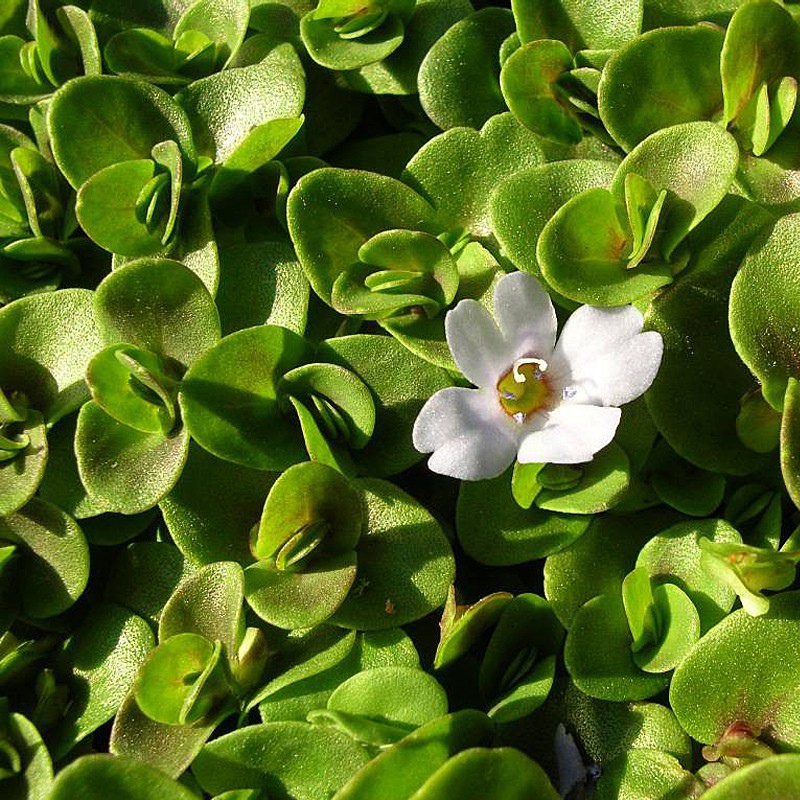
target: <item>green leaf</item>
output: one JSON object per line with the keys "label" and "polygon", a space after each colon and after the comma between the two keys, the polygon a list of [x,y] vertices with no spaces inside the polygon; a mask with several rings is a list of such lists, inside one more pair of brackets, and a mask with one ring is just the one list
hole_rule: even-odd
{"label": "green leaf", "polygon": [[698,742],[709,744],[716,742],[733,720],[756,733],[768,728],[771,745],[781,749],[798,748],[797,707],[793,701],[798,681],[796,638],[800,623],[800,597],[795,591],[772,597],[769,611],[762,616],[752,617],[743,609],[732,613],[705,635],[675,671],[670,689],[670,703],[683,728]]}
{"label": "green leaf", "polygon": [[172,488],[180,475],[188,453],[189,435],[183,427],[166,437],[163,433],[143,433],[119,422],[107,414],[94,402],[90,401],[81,408],[75,436],[75,447],[79,473],[91,500],[106,510],[129,514],[139,513],[156,505]]}
{"label": "green leaf", "polygon": [[215,215],[229,225],[241,224],[242,205],[244,198],[250,199],[251,185],[257,171],[276,158],[283,149],[297,134],[303,125],[303,117],[273,119],[253,128],[219,168],[212,178],[209,194],[209,199]]}
{"label": "green leaf", "polygon": [[557,80],[573,66],[572,54],[562,41],[540,39],[525,44],[511,55],[503,66],[500,77],[503,95],[511,111],[526,127],[545,138],[567,145],[577,144],[583,137],[583,132],[576,118],[577,114],[568,104],[562,88],[557,85]]}
{"label": "green leaf", "polygon": [[277,798],[312,800],[331,795],[357,770],[367,762],[368,757],[361,747],[345,735],[330,729],[322,729],[302,722],[278,722],[249,726],[225,735],[206,745],[193,762],[192,771],[203,789],[213,794],[233,789],[262,788]]}
{"label": "green leaf", "polygon": [[436,220],[439,230],[465,232],[491,246],[493,242],[489,203],[493,188],[502,180],[540,164],[544,158],[538,139],[518,123],[511,114],[505,113],[491,117],[478,132],[465,127],[447,131],[429,141],[411,158],[401,178],[430,202],[436,210]]}
{"label": "green leaf", "polygon": [[796,506],[800,506],[800,450],[797,445],[800,421],[800,382],[791,376],[788,380],[780,431],[780,459],[782,476],[789,495]]}
{"label": "green leaf", "polygon": [[791,14],[779,4],[765,0],[751,0],[735,13],[727,29],[720,65],[724,99],[724,121],[726,125],[736,120],[761,85],[791,74],[795,71],[800,41],[800,33]]}
{"label": "green leaf", "polygon": [[[698,25],[691,27],[675,27],[652,30],[636,38],[613,54],[604,68],[598,91],[598,109],[605,128],[625,150],[629,151],[652,133],[679,123],[716,119],[722,106],[722,87],[720,79],[719,64],[724,32],[712,26]],[[636,81],[629,80],[634,73]]]}
{"label": "green leaf", "polygon": [[50,748],[55,759],[62,757],[77,743],[112,718],[134,680],[139,667],[154,644],[154,639],[148,624],[141,618],[117,606],[110,604],[95,604],[81,623],[73,632],[65,647],[63,658],[70,671],[71,702],[64,718],[51,735]]}
{"label": "green leaf", "polygon": [[[389,666],[361,671],[338,686],[329,697],[326,710],[341,713],[397,729],[395,739],[400,739],[413,730],[447,713],[448,708],[447,695],[435,679],[420,669],[396,666]],[[325,724],[325,717],[315,713],[311,722]]]}
{"label": "green leaf", "polygon": [[0,442],[0,516],[14,513],[28,502],[37,491],[43,479],[48,461],[48,443],[44,421],[41,414],[28,409],[24,421],[0,426],[0,436],[7,442]]}
{"label": "green leaf", "polygon": [[503,566],[519,564],[548,555],[569,546],[585,532],[590,522],[589,518],[570,514],[552,513],[537,508],[523,509],[515,500],[509,485],[510,475],[506,473],[498,478],[485,481],[461,483],[456,510],[456,526],[459,542],[470,557],[483,564]]}
{"label": "green leaf", "polygon": [[116,756],[135,761],[156,769],[159,775],[165,774],[176,779],[188,768],[216,727],[217,719],[205,724],[185,725],[167,725],[157,722],[144,714],[138,705],[132,688],[122,702],[114,719],[109,744],[109,751]]}
{"label": "green leaf", "polygon": [[729,318],[731,338],[740,357],[755,375],[761,384],[764,397],[776,410],[781,410],[789,377],[800,377],[797,369],[796,338],[800,284],[796,279],[791,255],[800,235],[800,215],[793,214],[779,219],[767,239],[753,246],[733,281],[730,294]]}
{"label": "green leaf", "polygon": [[178,43],[183,35],[189,32],[203,34],[214,43],[217,64],[224,64],[234,55],[245,38],[250,14],[250,6],[247,0],[199,0],[188,6],[176,24],[173,34],[174,38]]}
{"label": "green leaf", "polygon": [[314,555],[347,553],[355,548],[361,535],[363,516],[360,496],[347,479],[335,470],[321,464],[307,462],[295,465],[284,472],[273,485],[266,500],[257,534],[253,546],[253,554],[260,559],[278,558],[286,546],[300,532],[315,527],[321,539],[313,551]]}
{"label": "green leaf", "polygon": [[626,454],[619,445],[612,443],[597,454],[593,460],[583,467],[580,479],[575,485],[563,490],[544,488],[537,495],[534,501],[538,508],[548,511],[575,514],[592,514],[601,512],[613,507],[621,499],[628,488],[630,480],[630,465]]}
{"label": "green leaf", "polygon": [[289,196],[287,208],[288,226],[298,257],[315,292],[330,304],[332,287],[337,277],[358,260],[358,251],[367,241],[382,231],[401,228],[438,234],[432,221],[432,208],[422,198],[399,181],[371,173],[333,169],[319,169],[300,179]]}
{"label": "green leaf", "polygon": [[700,517],[712,514],[718,507],[722,501],[726,485],[725,477],[716,473],[701,470],[684,461],[665,445],[656,445],[648,465],[649,480],[653,489],[660,500],[685,514]]}
{"label": "green leaf", "polygon": [[622,582],[622,598],[626,616],[633,641],[631,647],[635,655],[649,645],[658,644],[660,636],[659,623],[649,573],[644,567],[638,567],[628,574]]}
{"label": "green leaf", "polygon": [[0,355],[0,386],[5,390],[14,389],[24,392],[32,408],[39,410],[50,424],[81,405],[89,396],[83,377],[89,360],[102,346],[92,310],[92,292],[82,289],[65,289],[59,291],[22,298],[0,309],[0,340],[13,346],[13,350]]}
{"label": "green leaf", "polygon": [[371,391],[375,405],[375,425],[373,435],[363,449],[351,453],[361,473],[379,477],[388,476],[401,472],[420,460],[423,455],[414,449],[411,439],[411,431],[416,417],[427,398],[440,389],[452,384],[445,371],[417,357],[391,337],[362,334],[326,339],[320,351],[321,357],[350,369],[364,381]]}
{"label": "green leaf", "polygon": [[490,226],[505,254],[519,270],[538,276],[540,272],[536,257],[535,243],[548,220],[573,196],[588,189],[610,187],[616,167],[610,162],[575,158],[563,161],[557,161],[522,171],[497,183],[489,200]]}
{"label": "green leaf", "polygon": [[89,550],[85,537],[75,521],[57,507],[34,497],[29,503],[16,512],[0,518],[0,541],[13,544],[17,547],[15,591],[23,613],[35,619],[53,617],[72,606],[84,591],[89,577]]}
{"label": "green leaf", "polygon": [[252,469],[215,458],[196,444],[191,442],[186,464],[175,486],[159,504],[172,538],[186,558],[197,564],[208,564],[221,561],[236,561],[244,565],[252,562],[249,544],[250,528],[259,517],[267,494],[276,477],[273,473]]}
{"label": "green leaf", "polygon": [[794,754],[785,754],[771,757],[767,759],[743,766],[715,786],[710,787],[706,795],[709,800],[735,800],[740,797],[746,797],[752,800],[768,800],[772,797],[788,797],[800,790],[800,757]]}
{"label": "green leaf", "polygon": [[134,76],[142,78],[146,76],[150,82],[163,84],[179,84],[188,83],[190,79],[176,74],[182,65],[170,39],[157,31],[147,28],[131,28],[117,33],[109,39],[104,48],[103,55],[109,70],[117,74]]}
{"label": "green leaf", "polygon": [[408,800],[454,755],[460,751],[488,744],[493,734],[493,726],[488,717],[480,712],[470,709],[447,715],[428,723],[373,759],[350,779],[335,796],[335,800],[368,800],[378,795],[384,800]]}
{"label": "green leaf", "polygon": [[472,748],[461,752],[452,757],[429,778],[414,795],[415,800],[434,800],[438,798],[456,796],[465,800],[479,800],[489,794],[498,800],[523,800],[534,797],[544,800],[556,800],[559,796],[543,769],[538,764],[516,749],[508,748]]}
{"label": "green leaf", "polygon": [[682,239],[703,220],[725,197],[733,181],[738,164],[739,150],[733,137],[713,122],[689,122],[658,131],[640,143],[621,164],[614,179],[611,191],[621,201],[624,196],[624,185],[627,174],[634,173],[646,179],[657,192],[666,189],[668,193],[662,218],[662,233],[659,244],[661,255],[669,259]]}
{"label": "green leaf", "polygon": [[675,758],[666,753],[649,749],[637,749],[623,754],[603,769],[603,774],[595,786],[595,800],[632,800],[637,797],[686,797],[699,796],[705,787],[690,773],[686,771]]}
{"label": "green leaf", "polygon": [[534,0],[513,0],[512,7],[521,42],[525,43],[540,39],[561,39],[574,51],[585,49],[617,49],[638,35],[642,21],[642,5],[640,1],[615,0],[611,3],[600,0],[546,0],[538,2]]}
{"label": "green leaf", "polygon": [[309,300],[309,285],[290,242],[269,242],[239,244],[223,248],[220,253],[220,283],[215,302],[220,314],[223,335],[248,327],[265,324],[279,325],[301,335],[305,331]]}
{"label": "green leaf", "polygon": [[720,519],[706,519],[678,523],[660,531],[641,547],[636,562],[637,567],[646,568],[655,583],[669,582],[679,586],[689,597],[698,611],[703,632],[714,626],[729,613],[735,600],[735,593],[726,583],[712,576],[702,567],[703,551],[699,543],[702,537],[717,543],[741,545],[741,536],[730,524]]}
{"label": "green leaf", "polygon": [[[733,474],[745,474],[757,468],[763,459],[741,444],[735,433],[741,398],[753,387],[752,377],[735,351],[728,328],[728,306],[731,281],[752,239],[770,220],[769,215],[743,199],[730,197],[725,200],[698,229],[691,241],[693,257],[683,276],[653,299],[646,314],[646,326],[660,332],[664,343],[664,353],[658,374],[645,396],[652,419],[669,444],[684,458],[703,469]],[[708,389],[709,385],[716,387],[712,394]]]}
{"label": "green leaf", "polygon": [[166,776],[159,770],[130,758],[100,754],[94,754],[81,757],[60,772],[49,797],[53,800],[67,800],[79,796],[88,800],[100,800],[112,795],[120,800],[193,800],[197,796],[183,785]]}
{"label": "green leaf", "polygon": [[202,636],[190,633],[180,633],[172,636],[161,643],[149,654],[139,671],[134,689],[136,700],[140,708],[148,717],[163,724],[174,725],[194,724],[208,717],[230,693],[220,661],[220,643],[213,644]]}
{"label": "green leaf", "polygon": [[388,482],[375,479],[359,479],[353,483],[362,494],[366,509],[365,527],[357,548],[359,589],[352,591],[331,620],[337,625],[362,630],[374,630],[399,626],[423,617],[444,603],[448,588],[453,581],[455,565],[450,545],[438,523],[425,509],[408,495]]}
{"label": "green leaf", "polygon": [[485,8],[466,17],[452,26],[431,48],[420,66],[418,83],[421,103],[426,114],[443,130],[459,126],[479,128],[492,116],[506,110],[499,84],[500,66],[497,54],[502,42],[514,32],[514,19],[507,9]]}
{"label": "green leaf", "polygon": [[176,98],[188,115],[200,153],[214,159],[218,163],[226,162],[254,128],[274,119],[298,117],[302,111],[305,92],[305,82],[301,64],[293,48],[287,44],[277,45],[259,64],[224,71],[195,82],[181,92]]}
{"label": "green leaf", "polygon": [[310,347],[301,337],[277,326],[265,325],[246,329],[229,335],[199,358],[186,374],[181,387],[181,405],[185,423],[193,438],[202,446],[217,457],[257,469],[281,470],[306,458],[300,430],[285,424],[284,411],[279,400],[278,385],[283,374],[307,360],[310,355]]}
{"label": "green leaf", "polygon": [[172,140],[178,144],[187,168],[194,165],[195,154],[189,122],[183,110],[163,91],[147,83],[109,76],[81,77],[69,82],[54,95],[48,117],[48,128],[56,163],[72,186],[77,189],[98,171],[121,162],[150,158],[153,147],[160,142]]}
{"label": "green leaf", "polygon": [[339,71],[353,70],[384,59],[391,55],[403,42],[405,28],[402,19],[391,12],[378,27],[365,33],[357,38],[344,38],[341,33],[337,32],[338,20],[319,16],[316,10],[305,15],[301,20],[300,31],[303,42],[310,56],[315,62],[328,69]]}
{"label": "green leaf", "polygon": [[256,615],[275,627],[290,629],[308,628],[328,620],[344,602],[357,578],[357,557],[354,551],[318,557],[301,572],[277,569],[272,562],[262,561],[247,568],[245,572],[247,602]]}
{"label": "green leaf", "polygon": [[177,262],[164,259],[141,259],[114,271],[103,280],[95,292],[94,307],[98,325],[106,343],[124,342],[175,361],[184,367],[188,366],[219,341],[220,324],[218,314],[212,298],[200,279],[188,268]]}
{"label": "green leaf", "polygon": [[653,589],[653,610],[656,617],[658,629],[658,639],[633,654],[633,660],[643,670],[650,673],[663,673],[672,670],[680,663],[700,637],[700,622],[697,611],[690,598],[675,584],[668,583],[657,586]]}
{"label": "green leaf", "polygon": [[104,349],[93,358],[87,369],[87,380],[94,400],[103,410],[117,421],[144,433],[162,433],[167,436],[176,425],[176,397],[177,381],[170,377],[164,361],[153,353],[125,344],[115,344]]}
{"label": "green leaf", "polygon": [[645,673],[636,665],[631,648],[631,637],[621,597],[607,594],[592,598],[575,614],[567,635],[564,651],[565,664],[576,686],[588,695],[601,699],[616,701],[642,700],[656,695],[668,685],[670,679],[666,675]]}
{"label": "green leaf", "polygon": [[648,295],[672,281],[670,267],[659,261],[642,264],[634,271],[627,271],[626,258],[631,246],[631,235],[624,217],[624,208],[607,189],[591,188],[577,194],[560,208],[544,227],[538,240],[536,251],[536,260],[546,280],[556,291],[573,300],[601,305],[619,305]]}

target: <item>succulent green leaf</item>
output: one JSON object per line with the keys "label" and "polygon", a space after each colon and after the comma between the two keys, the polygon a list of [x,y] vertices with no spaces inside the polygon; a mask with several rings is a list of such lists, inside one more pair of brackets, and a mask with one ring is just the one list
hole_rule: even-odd
{"label": "succulent green leaf", "polygon": [[717,579],[703,568],[703,550],[700,544],[701,539],[731,547],[741,546],[741,537],[736,529],[722,519],[706,519],[679,523],[660,531],[641,547],[636,563],[637,567],[646,569],[655,583],[669,582],[679,586],[689,597],[698,611],[703,632],[717,624],[730,611],[735,600],[735,593],[725,580]]}
{"label": "succulent green leaf", "polygon": [[185,113],[167,93],[147,83],[110,76],[92,76],[72,80],[54,95],[48,118],[48,127],[56,163],[72,186],[78,190],[92,175],[107,167],[125,161],[150,159],[153,147],[160,142],[172,140],[177,143],[187,167],[194,165],[195,153],[191,130]]}
{"label": "succulent green leaf", "polygon": [[729,124],[737,119],[762,85],[790,75],[795,71],[800,39],[800,33],[791,14],[779,4],[765,0],[752,0],[740,8],[733,16],[727,30],[720,63],[724,100],[724,123]]}
{"label": "succulent green leaf", "polygon": [[175,486],[159,504],[172,538],[181,551],[191,561],[200,565],[223,561],[235,561],[244,565],[252,562],[249,544],[250,528],[258,521],[266,496],[276,477],[273,473],[252,469],[216,458],[192,442],[185,466]]}
{"label": "succulent green leaf", "polygon": [[183,367],[190,365],[202,354],[219,341],[220,324],[217,311],[210,294],[196,274],[180,263],[165,259],[140,259],[114,271],[102,281],[95,294],[94,306],[99,328],[107,343],[124,342],[175,361]]}
{"label": "succulent green leaf", "polygon": [[75,521],[57,507],[34,497],[21,509],[0,518],[0,541],[13,544],[16,548],[15,561],[16,578],[12,580],[22,612],[27,616],[35,619],[52,617],[70,608],[84,591],[89,577],[89,549],[83,533]]}
{"label": "succulent green leaf", "polygon": [[72,634],[65,647],[63,659],[70,670],[71,702],[64,718],[51,734],[50,747],[54,759],[63,756],[77,743],[112,718],[133,683],[139,667],[154,644],[154,638],[148,624],[138,616],[114,604],[95,604]]}
{"label": "succulent green leaf", "polygon": [[563,41],[540,39],[525,44],[511,55],[502,67],[500,82],[504,98],[512,112],[527,128],[544,137],[566,145],[577,144],[583,137],[583,132],[574,112],[567,103],[564,91],[557,83],[558,79],[573,67],[573,56]]}
{"label": "succulent green leaf", "polygon": [[78,408],[89,396],[83,377],[89,360],[102,346],[92,309],[93,292],[83,289],[65,289],[50,293],[31,295],[0,308],[0,340],[7,344],[9,350],[0,355],[0,384],[5,392],[16,390],[26,394],[30,407],[43,413],[46,421],[51,424],[67,413]]}
{"label": "succulent green leaf", "polygon": [[385,800],[410,800],[439,769],[456,753],[470,748],[488,745],[493,733],[493,725],[487,716],[477,711],[469,709],[450,714],[431,721],[373,759],[350,779],[335,796],[335,800],[366,800],[375,797],[375,791]]}
{"label": "succulent green leaf", "polygon": [[631,800],[648,797],[662,797],[689,798],[699,796],[704,787],[692,774],[682,767],[678,760],[669,754],[652,749],[635,749],[621,755],[603,769],[603,774],[595,786],[594,797],[598,800]]}
{"label": "succulent green leaf", "polygon": [[[771,221],[770,216],[742,198],[728,197],[698,229],[691,239],[692,259],[683,276],[653,299],[646,314],[646,326],[660,332],[664,342],[664,354],[656,379],[645,397],[652,419],[669,444],[683,457],[703,469],[734,474],[745,474],[757,468],[762,458],[743,445],[734,434],[741,400],[753,387],[753,379],[734,349],[728,329],[728,306],[731,281],[753,238]],[[715,386],[713,394],[708,391],[709,386]]]}
{"label": "succulent green leaf", "polygon": [[499,84],[500,66],[497,54],[502,42],[514,32],[514,20],[508,9],[484,8],[466,17],[452,26],[430,49],[421,64],[418,81],[421,104],[427,115],[443,130],[461,126],[479,128],[491,117],[506,110]]}
{"label": "succulent green leaf", "polygon": [[250,7],[247,0],[199,0],[187,7],[175,26],[173,37],[179,42],[182,36],[189,32],[204,34],[215,46],[215,60],[217,64],[224,64],[235,54],[244,39],[248,26]]}
{"label": "succulent green leaf", "polygon": [[568,513],[554,513],[534,507],[526,509],[519,506],[509,486],[509,473],[484,482],[461,482],[456,510],[456,529],[460,544],[468,554],[482,564],[504,566],[523,563],[533,559],[540,558],[567,547],[585,532],[591,520],[587,517]]}
{"label": "succulent green leaf", "polygon": [[689,597],[676,584],[666,583],[655,587],[652,594],[654,615],[656,619],[658,638],[633,653],[633,661],[643,670],[650,673],[663,673],[672,670],[680,663],[700,637],[700,621],[697,610]]}
{"label": "succulent green leaf", "polygon": [[100,408],[93,400],[81,407],[75,437],[75,449],[80,477],[92,501],[105,510],[128,514],[140,513],[156,505],[172,488],[180,475],[188,453],[189,435],[182,426],[168,436],[161,432],[144,433],[117,421]]}
{"label": "succulent green leaf", "polygon": [[556,800],[560,796],[541,767],[518,750],[510,747],[496,748],[470,748],[455,755],[437,770],[420,788],[413,796],[413,800],[434,800],[441,797],[458,797],[464,800],[478,800],[490,794],[498,800],[523,800],[534,797],[544,800]]}
{"label": "succulent green leaf", "polygon": [[636,147],[621,164],[614,179],[611,191],[619,200],[623,199],[626,176],[630,173],[636,173],[649,182],[657,192],[666,189],[668,194],[662,218],[662,233],[659,242],[660,253],[669,260],[677,246],[725,197],[733,181],[738,166],[739,150],[733,137],[713,122],[688,122],[655,132]]}
{"label": "succulent green leaf", "polygon": [[221,652],[221,642],[213,643],[199,635],[191,633],[180,633],[172,636],[159,644],[148,656],[139,671],[134,689],[136,700],[141,710],[149,717],[157,722],[170,725],[184,725],[196,723],[211,714],[230,693],[220,660]]}
{"label": "succulent green leaf", "polygon": [[254,128],[271,120],[298,117],[302,111],[305,94],[304,73],[297,54],[289,44],[281,44],[276,47],[258,64],[223,71],[194,82],[178,95],[177,99],[188,115],[200,153],[213,159],[218,163],[224,163],[244,141]]}
{"label": "succulent green leaf", "polygon": [[532,0],[514,0],[512,8],[521,41],[525,43],[541,39],[561,39],[573,51],[584,49],[617,49],[639,34],[642,21],[642,1],[615,0],[609,3],[598,0],[545,0],[539,3]]}
{"label": "succulent green leaf", "polygon": [[190,789],[163,774],[160,770],[132,758],[99,754],[82,756],[60,772],[49,797],[53,800],[66,800],[78,796],[91,800],[113,796],[121,800],[185,800],[193,800],[196,796]]}
{"label": "succulent green leaf", "polygon": [[[12,514],[26,504],[37,491],[44,477],[49,451],[45,425],[41,414],[32,410],[26,410],[24,419],[11,421],[4,424],[0,421],[0,515]],[[7,399],[0,389],[0,401]]]}
{"label": "succulent green leaf", "polygon": [[752,616],[761,616],[769,610],[770,601],[761,594],[764,589],[779,591],[787,588],[794,582],[797,564],[800,559],[800,552],[776,552],[769,548],[761,548],[743,544],[735,544],[700,539],[699,544],[701,548],[701,566],[711,575],[718,580],[726,583],[739,597],[745,610]]}
{"label": "succulent green leaf", "polygon": [[380,24],[370,30],[369,26],[355,38],[350,38],[344,29],[339,30],[338,20],[327,15],[333,12],[324,12],[322,17],[318,11],[311,11],[302,18],[300,28],[302,40],[311,58],[318,64],[328,69],[339,71],[352,70],[386,59],[402,45],[405,30],[403,21],[398,15],[389,13]]}
{"label": "succulent green leaf", "polygon": [[401,228],[432,233],[438,233],[432,223],[432,208],[418,194],[396,180],[372,173],[321,168],[300,179],[288,198],[287,213],[289,230],[300,261],[313,288],[322,299],[330,304],[332,287],[338,276],[358,260],[358,251],[367,241],[380,232]]}
{"label": "succulent green leaf", "polygon": [[489,204],[490,227],[507,256],[518,269],[538,276],[540,272],[536,259],[536,242],[547,221],[573,196],[588,189],[610,187],[615,170],[614,163],[584,159],[571,159],[546,164],[521,171],[497,184],[492,193]]}
{"label": "succulent green leaf", "polygon": [[[604,67],[598,90],[598,109],[605,128],[625,150],[629,151],[654,132],[681,123],[704,120],[714,120],[719,116],[723,102],[719,66],[724,34],[714,26],[698,25],[690,27],[673,27],[650,30],[617,50]],[[634,73],[636,81],[629,80]]]}
{"label": "succulent green leaf", "polygon": [[800,597],[795,591],[773,597],[767,614],[753,618],[743,608],[728,616],[701,639],[675,671],[670,688],[670,703],[683,728],[698,742],[710,744],[715,743],[732,723],[746,727],[756,736],[768,729],[770,744],[780,750],[794,750],[798,747],[797,706],[794,700],[797,683],[797,631],[800,624]]}
{"label": "succulent green leaf", "polygon": [[[800,233],[800,215],[793,214],[779,219],[766,240],[754,244],[733,281],[730,294],[729,318],[731,337],[739,355],[761,383],[764,397],[776,410],[781,410],[789,377],[799,377],[796,333],[798,314],[800,307],[800,284],[796,279],[792,255]],[[770,298],[768,304],[763,301],[766,296]]]}
{"label": "succulent green leaf", "polygon": [[599,699],[618,701],[644,700],[655,695],[668,686],[669,678],[661,674],[653,674],[642,671],[634,661],[634,654],[631,649],[632,639],[621,596],[605,594],[590,599],[573,617],[565,642],[564,657],[566,667],[577,687],[586,694]]}
{"label": "succulent green leaf", "polygon": [[374,630],[399,626],[423,617],[443,604],[453,579],[455,566],[450,545],[442,530],[430,513],[408,495],[388,482],[375,479],[358,479],[353,483],[361,493],[366,510],[365,526],[357,548],[359,588],[352,591],[332,619],[336,625],[361,630]]}
{"label": "succulent green leaf", "polygon": [[245,572],[247,602],[257,616],[278,628],[291,629],[308,628],[321,623],[330,618],[343,603],[357,579],[357,556],[351,551],[319,557],[301,572],[275,568],[274,562],[262,561],[247,568]]}
{"label": "succulent green leaf", "polygon": [[169,376],[163,359],[151,352],[125,344],[115,344],[104,349],[93,358],[87,369],[87,381],[94,400],[105,412],[121,423],[144,433],[158,433],[169,434],[176,425],[176,398],[177,382]]}
{"label": "succulent green leaf", "polygon": [[366,763],[368,758],[363,749],[346,735],[329,728],[322,728],[299,722],[278,722],[249,726],[225,735],[206,745],[193,762],[192,771],[203,789],[213,794],[235,789],[261,788],[276,798],[311,800],[332,795],[352,774]]}

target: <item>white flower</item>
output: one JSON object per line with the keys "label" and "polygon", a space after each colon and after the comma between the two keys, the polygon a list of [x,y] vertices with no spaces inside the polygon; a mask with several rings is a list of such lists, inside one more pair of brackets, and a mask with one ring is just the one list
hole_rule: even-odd
{"label": "white flower", "polygon": [[653,382],[661,360],[663,345],[659,332],[642,332],[643,317],[633,306],[606,308],[582,306],[569,317],[556,344],[556,315],[548,294],[534,277],[518,271],[499,280],[494,293],[494,319],[476,300],[463,300],[447,314],[445,322],[447,342],[458,368],[478,389],[448,388],[435,393],[424,405],[414,424],[413,442],[418,451],[433,454],[427,463],[432,471],[465,480],[496,478],[516,459],[522,463],[583,463],[612,441],[621,417],[619,406],[640,396]]}

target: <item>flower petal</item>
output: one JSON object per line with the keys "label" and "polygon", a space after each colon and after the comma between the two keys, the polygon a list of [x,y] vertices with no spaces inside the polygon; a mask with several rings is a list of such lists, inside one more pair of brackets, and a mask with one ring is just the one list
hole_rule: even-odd
{"label": "flower petal", "polygon": [[425,403],[416,420],[413,431],[413,444],[421,452],[433,452],[428,464],[432,471],[464,480],[479,480],[498,476],[513,462],[517,447],[517,432],[512,421],[505,416],[492,394],[478,390],[452,387],[438,391]]}
{"label": "flower petal", "polygon": [[446,336],[449,348],[456,363],[466,378],[476,386],[494,389],[501,376],[511,368],[515,354],[502,335],[490,313],[475,300],[467,299],[460,302],[447,313],[445,320]]}
{"label": "flower petal", "polygon": [[643,322],[641,314],[634,307],[600,308],[585,306],[577,310],[567,322],[553,354],[551,373],[567,403],[618,406],[637,398],[649,388],[659,368],[663,351],[663,344],[660,334],[654,331],[641,332]]}
{"label": "flower petal", "polygon": [[511,344],[516,357],[531,356],[548,359],[553,350],[556,338],[557,320],[553,305],[548,294],[536,278],[525,273],[517,272],[505,276],[498,282],[494,294],[494,312],[500,328],[507,341]]}
{"label": "flower petal", "polygon": [[526,435],[520,444],[517,458],[522,463],[559,463],[566,464],[581,463],[591,460],[593,455],[612,441],[621,417],[621,411],[617,408],[586,405],[575,405],[563,404],[547,414],[543,427]]}

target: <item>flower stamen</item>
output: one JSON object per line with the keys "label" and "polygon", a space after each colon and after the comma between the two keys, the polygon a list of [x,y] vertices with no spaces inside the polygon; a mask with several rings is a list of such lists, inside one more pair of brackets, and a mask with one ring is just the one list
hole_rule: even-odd
{"label": "flower stamen", "polygon": [[543,359],[530,357],[516,359],[511,368],[496,385],[500,404],[504,411],[519,424],[524,423],[530,415],[549,404],[551,390],[545,379],[545,374],[549,364]]}

